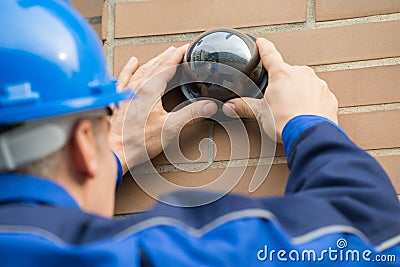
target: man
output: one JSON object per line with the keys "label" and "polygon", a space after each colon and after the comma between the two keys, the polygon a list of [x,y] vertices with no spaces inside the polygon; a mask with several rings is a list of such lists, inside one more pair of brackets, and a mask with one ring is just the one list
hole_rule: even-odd
{"label": "man", "polygon": [[[273,44],[263,38],[257,40],[263,64],[271,76],[265,99],[232,100],[222,108],[226,114],[258,118],[266,132],[272,130],[265,104],[269,103],[276,126],[276,134],[282,139],[291,172],[285,197],[253,199],[231,195],[209,204],[194,208],[181,208],[160,204],[144,214],[118,221],[112,220],[116,175],[144,161],[143,152],[155,157],[162,149],[161,130],[165,131],[167,143],[188,120],[213,116],[217,107],[210,101],[197,102],[176,113],[167,113],[159,102],[147,117],[143,112],[165,89],[168,80],[174,75],[173,71],[165,72],[155,80],[150,77],[177,64],[182,60],[186,47],[170,48],[138,69],[138,62],[132,58],[122,71],[118,83],[118,92],[107,74],[101,47],[89,25],[64,1],[23,1],[12,0],[0,2],[3,35],[0,41],[1,68],[0,81],[0,266],[311,266],[400,266],[400,207],[394,190],[387,176],[375,160],[355,145],[337,125],[337,101],[324,82],[308,67],[291,66],[285,63]],[[202,197],[206,192],[177,192],[167,196],[183,203],[189,198]],[[131,127],[131,136],[123,136],[130,148],[123,157],[122,130],[123,118]],[[131,102],[134,111],[126,112],[126,103],[117,108],[112,104],[132,98],[132,92],[124,88],[133,88],[137,95]],[[110,125],[107,115],[113,109],[115,114]]]}

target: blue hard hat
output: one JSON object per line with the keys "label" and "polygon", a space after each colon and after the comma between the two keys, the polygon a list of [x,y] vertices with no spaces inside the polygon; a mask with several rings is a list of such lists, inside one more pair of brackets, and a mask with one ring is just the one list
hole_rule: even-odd
{"label": "blue hard hat", "polygon": [[44,118],[106,107],[111,104],[132,98],[134,94],[131,90],[117,92],[115,79],[109,76],[108,70],[101,43],[91,26],[71,5],[67,0],[2,0],[0,4],[0,71],[0,125],[12,124],[30,120]]}

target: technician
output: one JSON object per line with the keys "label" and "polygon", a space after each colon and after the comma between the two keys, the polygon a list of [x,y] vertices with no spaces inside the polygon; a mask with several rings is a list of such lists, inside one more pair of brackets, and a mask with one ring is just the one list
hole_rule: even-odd
{"label": "technician", "polygon": [[[167,140],[177,134],[182,125],[193,117],[211,117],[216,111],[216,105],[209,101],[197,102],[176,113],[167,113],[159,103],[148,117],[142,111],[164,91],[168,81],[175,74],[170,71],[149,83],[144,83],[155,74],[180,62],[187,47],[170,48],[138,69],[138,61],[132,58],[124,68],[117,84],[108,75],[102,47],[90,26],[65,0],[2,0],[0,4],[1,35],[0,46],[0,266],[14,266],[212,266],[400,266],[400,205],[395,192],[386,174],[373,158],[355,145],[337,124],[337,101],[325,82],[319,79],[309,67],[290,66],[284,62],[272,43],[264,39],[257,40],[262,61],[270,76],[270,82],[264,100],[249,99],[249,106],[238,98],[223,107],[228,116],[234,111],[244,117],[257,117],[267,133],[270,129],[265,104],[269,103],[276,125],[276,133],[282,140],[291,172],[285,196],[253,199],[235,195],[228,195],[210,204],[194,208],[182,208],[158,204],[148,212],[122,220],[112,220],[117,173],[120,178],[127,168],[143,162],[146,151],[153,157],[161,152],[161,125],[166,121]],[[206,192],[177,193],[166,196],[183,202],[189,198],[202,197]],[[124,119],[132,127],[131,136],[124,136],[125,145],[131,149],[122,154],[122,126]],[[135,89],[137,95],[132,101],[134,111],[126,112],[127,104],[113,105],[133,98],[133,92],[127,88]],[[114,114],[110,122],[109,115],[113,110]]]}

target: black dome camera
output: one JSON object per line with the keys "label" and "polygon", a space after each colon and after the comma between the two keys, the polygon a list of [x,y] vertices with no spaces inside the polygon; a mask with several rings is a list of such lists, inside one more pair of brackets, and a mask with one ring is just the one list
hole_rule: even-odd
{"label": "black dome camera", "polygon": [[193,102],[203,98],[208,98],[215,99],[220,108],[224,102],[237,97],[247,97],[262,98],[268,83],[268,75],[261,62],[259,53],[255,42],[255,38],[232,29],[218,29],[205,32],[193,41],[188,49],[184,59],[186,76],[188,75],[195,78],[198,82],[186,83],[180,86],[181,90],[186,98]]}

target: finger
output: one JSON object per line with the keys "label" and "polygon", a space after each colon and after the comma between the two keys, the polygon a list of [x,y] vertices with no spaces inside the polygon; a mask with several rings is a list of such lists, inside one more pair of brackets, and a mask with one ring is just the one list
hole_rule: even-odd
{"label": "finger", "polygon": [[187,125],[191,125],[199,122],[205,119],[210,117],[216,113],[218,109],[217,104],[211,101],[206,100],[195,102],[177,111],[169,113],[164,125],[166,132],[170,138],[174,137],[175,135],[179,133],[180,129]]}
{"label": "finger", "polygon": [[285,63],[281,55],[278,51],[273,43],[263,38],[257,38],[257,45],[259,49],[260,55],[262,62],[263,66],[265,67],[271,77],[277,73],[284,71],[289,65]]}
{"label": "finger", "polygon": [[150,65],[151,66],[156,65],[164,59],[169,57],[177,48],[174,46],[170,46],[161,53],[159,54],[155,57],[151,59],[142,66],[146,66]]}
{"label": "finger", "polygon": [[260,99],[258,99],[246,97],[247,98],[237,98],[230,100],[226,103],[223,105],[222,109],[225,115],[229,117],[251,118],[256,118],[260,112]]}
{"label": "finger", "polygon": [[[182,61],[184,55],[187,49],[188,45],[184,45],[178,48],[177,48],[169,54],[160,62],[156,72],[157,73],[156,78],[160,79],[160,83],[162,83],[167,84],[174,76],[176,72],[177,67]],[[165,86],[159,86],[154,88],[159,91],[160,94],[163,94],[166,88]]]}
{"label": "finger", "polygon": [[181,63],[184,55],[186,52],[189,45],[187,44],[184,45],[177,48],[174,46],[172,46],[167,49],[156,57],[148,62],[149,65],[155,65],[156,62],[160,65],[164,65],[168,66],[171,65],[175,65]]}
{"label": "finger", "polygon": [[188,48],[189,44],[186,44],[176,48],[177,49],[170,54],[172,55],[168,55],[167,59],[165,62],[165,64],[170,65],[175,65],[181,63],[186,52]]}
{"label": "finger", "polygon": [[139,64],[137,59],[135,57],[131,57],[121,71],[121,72],[118,77],[117,84],[117,89],[118,91],[122,91],[125,87],[126,88],[133,74],[138,68]]}
{"label": "finger", "polygon": [[[134,74],[130,80],[129,84],[130,88],[132,88],[136,91],[142,87],[144,83],[150,79],[157,74],[161,74],[162,76],[157,77],[158,79],[162,78],[162,82],[166,83],[172,78],[175,73],[176,69],[176,65],[180,63],[186,50],[188,45],[186,45],[176,48],[172,46],[167,49],[156,57],[152,59],[138,69],[138,71]],[[158,91],[163,91],[166,89],[161,87],[155,89],[161,89]],[[165,73],[161,72],[165,71]]]}
{"label": "finger", "polygon": [[129,87],[134,89],[135,91],[142,86],[144,82],[157,73],[157,68],[159,68],[160,62],[167,57],[177,49],[173,45],[165,50],[160,54],[153,58],[148,61],[139,68],[130,79],[129,83]]}
{"label": "finger", "polygon": [[188,44],[187,44],[177,48],[175,46],[171,46],[155,57],[142,66],[142,68],[151,70],[155,67],[158,67],[164,65],[164,66],[173,65],[177,64],[181,62],[186,50],[187,50]]}

